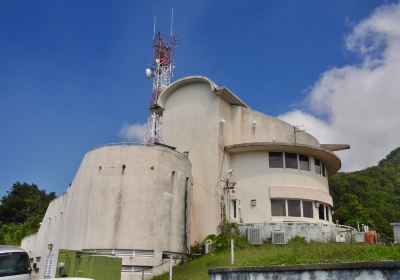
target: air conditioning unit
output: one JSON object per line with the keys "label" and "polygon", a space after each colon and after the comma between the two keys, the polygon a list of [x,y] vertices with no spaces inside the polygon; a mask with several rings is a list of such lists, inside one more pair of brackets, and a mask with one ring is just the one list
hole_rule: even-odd
{"label": "air conditioning unit", "polygon": [[354,242],[357,243],[364,243],[365,241],[365,233],[363,232],[358,232],[354,233]]}
{"label": "air conditioning unit", "polygon": [[287,243],[286,239],[285,232],[281,231],[276,231],[272,232],[272,244],[285,244]]}
{"label": "air conditioning unit", "polygon": [[247,228],[246,232],[247,238],[250,244],[257,245],[261,245],[262,243],[261,233],[260,228]]}
{"label": "air conditioning unit", "polygon": [[336,242],[340,243],[344,243],[346,240],[346,236],[344,232],[340,232],[336,233]]}

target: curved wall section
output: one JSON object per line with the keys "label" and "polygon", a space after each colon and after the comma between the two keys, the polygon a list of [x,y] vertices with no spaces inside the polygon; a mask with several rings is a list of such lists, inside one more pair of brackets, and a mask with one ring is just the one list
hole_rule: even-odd
{"label": "curved wall section", "polygon": [[231,124],[230,131],[231,137],[225,140],[226,146],[245,143],[256,142],[276,142],[307,145],[316,147],[320,147],[320,144],[316,138],[305,132],[297,129],[296,134],[293,126],[281,120],[245,107],[239,106],[230,106]]}
{"label": "curved wall section", "polygon": [[191,164],[186,156],[160,146],[128,145],[103,146],[86,154],[71,186],[63,195],[51,202],[37,234],[23,241],[22,246],[26,246],[31,254],[31,258],[41,257],[40,269],[39,274],[43,278],[44,260],[49,253],[48,244],[53,244],[52,252],[56,257],[58,249],[76,249],[80,250],[107,249],[121,249],[148,253],[146,258],[123,258],[123,265],[135,265],[152,267],[161,263],[163,252],[186,253],[186,200],[191,172]]}
{"label": "curved wall section", "polygon": [[[231,199],[236,200],[235,205],[240,206],[240,211],[230,211],[232,219],[232,213],[236,212],[236,217],[237,222],[250,223],[257,223],[285,221],[300,221],[321,222],[317,206],[320,204],[328,207],[332,206],[332,199],[329,194],[329,190],[327,178],[320,174],[314,172],[315,168],[312,157],[309,157],[310,161],[310,170],[305,170],[285,168],[271,168],[269,164],[269,159],[268,152],[264,151],[256,151],[231,154],[231,164],[233,171],[232,181],[236,182],[235,188],[235,192],[231,195]],[[296,217],[286,213],[285,215],[274,215],[272,212],[271,200],[280,200],[285,204],[286,200],[301,201],[308,201],[312,208],[308,208],[312,213],[312,218],[304,215],[299,211],[300,216]],[[325,222],[331,221],[330,210],[326,210],[329,217],[323,221]],[[300,206],[304,202],[298,202]]]}

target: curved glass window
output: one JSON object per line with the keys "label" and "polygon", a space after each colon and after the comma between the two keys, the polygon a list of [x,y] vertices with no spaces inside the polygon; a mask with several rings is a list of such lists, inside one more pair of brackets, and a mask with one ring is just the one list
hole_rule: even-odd
{"label": "curved glass window", "polygon": [[304,201],[303,199],[302,203],[303,207],[303,217],[313,218],[313,203],[310,201]]}
{"label": "curved glass window", "polygon": [[309,157],[306,155],[299,154],[299,160],[300,170],[303,170],[310,171]]}
{"label": "curved glass window", "polygon": [[284,167],[283,160],[283,153],[281,152],[269,152],[269,167],[272,168],[282,168]]}
{"label": "curved glass window", "polygon": [[297,154],[295,153],[285,153],[285,167],[288,168],[294,169],[298,169],[298,163]]}
{"label": "curved glass window", "polygon": [[321,220],[325,220],[325,206],[324,204],[320,204],[318,208],[319,210],[319,219]]}
{"label": "curved glass window", "polygon": [[321,169],[322,171],[321,165],[321,161],[319,159],[315,159],[315,171],[317,174],[321,174]]}
{"label": "curved glass window", "polygon": [[[311,167],[310,158],[308,155],[294,153],[282,152],[269,152],[269,168],[285,168],[302,170],[307,171],[311,171]],[[326,165],[320,160],[314,157],[314,168],[316,173],[326,177],[328,176]]]}
{"label": "curved glass window", "polygon": [[272,216],[286,216],[286,205],[285,200],[281,199],[275,199],[271,200],[271,208]]}
{"label": "curved glass window", "polygon": [[301,205],[300,200],[287,200],[288,208],[288,216],[297,217],[301,217]]}

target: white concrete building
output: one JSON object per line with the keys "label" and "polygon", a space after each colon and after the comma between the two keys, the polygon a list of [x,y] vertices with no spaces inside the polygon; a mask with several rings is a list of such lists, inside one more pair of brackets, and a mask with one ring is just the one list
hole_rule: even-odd
{"label": "white concrete building", "polygon": [[[39,275],[49,270],[45,260],[56,253],[59,248],[70,249],[97,250],[114,253],[123,257],[123,279],[134,279],[142,275],[135,272],[144,268],[155,273],[162,271],[163,267],[151,268],[158,265],[169,253],[182,254],[187,252],[187,244],[203,240],[206,235],[216,232],[225,208],[228,220],[245,225],[275,225],[285,223],[309,223],[321,231],[334,227],[332,220],[332,199],[329,193],[327,176],[336,173],[342,164],[333,151],[348,148],[348,145],[324,145],[312,136],[278,119],[250,109],[242,100],[226,88],[218,86],[206,77],[194,76],[176,81],[164,90],[152,110],[162,115],[162,136],[165,145],[176,147],[175,151],[166,146],[121,145],[107,146],[90,151],[85,157],[71,186],[66,193],[51,203],[38,233],[23,240],[22,245],[36,262],[40,258]],[[263,236],[270,237],[270,231]]]}

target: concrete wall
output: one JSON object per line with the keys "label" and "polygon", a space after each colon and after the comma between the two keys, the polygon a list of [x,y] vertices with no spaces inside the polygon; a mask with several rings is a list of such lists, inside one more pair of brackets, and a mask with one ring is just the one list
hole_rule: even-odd
{"label": "concrete wall", "polygon": [[177,89],[170,95],[166,101],[162,121],[162,136],[164,143],[176,147],[180,152],[189,151],[189,158],[192,163],[193,189],[193,199],[191,237],[191,242],[200,241],[209,234],[215,232],[219,223],[219,179],[221,160],[221,155],[219,149],[220,128],[219,107],[220,98],[215,93],[211,92],[209,84],[205,82],[201,82],[192,83]]}
{"label": "concrete wall", "polygon": [[293,126],[283,121],[265,114],[250,109],[242,106],[233,106],[231,108],[231,114],[230,124],[226,126],[227,134],[231,134],[231,137],[226,139],[225,145],[227,146],[236,144],[256,142],[276,142],[307,145],[311,146],[320,147],[320,143],[311,135],[305,132],[297,131],[295,135]]}
{"label": "concrete wall", "polygon": [[[162,252],[186,253],[185,238],[185,191],[190,192],[191,165],[187,157],[181,154],[159,146],[127,145],[103,146],[86,154],[71,186],[64,194],[51,202],[37,234],[24,239],[21,246],[27,250],[35,261],[38,256],[42,259],[38,262],[40,277],[43,277],[46,256],[52,254],[57,255],[59,249],[78,249],[154,250],[154,257],[146,257],[124,256],[122,265],[141,266],[154,266],[162,263]],[[122,273],[122,279],[135,279],[141,275],[136,273]],[[48,244],[52,244],[52,252],[48,248]]]}
{"label": "concrete wall", "polygon": [[[332,199],[329,194],[329,190],[327,178],[314,172],[314,167],[312,158],[310,158],[311,167],[309,171],[284,168],[269,168],[268,152],[261,151],[259,152],[250,152],[234,154],[231,156],[232,160],[231,165],[234,169],[232,180],[236,182],[235,193],[232,197],[240,200],[240,214],[244,223],[259,223],[275,221],[306,221],[315,222],[320,221],[318,218],[318,209],[313,206],[314,214],[314,219],[310,218],[296,217],[271,217],[271,198],[296,199],[301,199],[321,202],[332,205]],[[251,206],[251,200],[256,200],[256,206]]]}
{"label": "concrete wall", "polygon": [[400,261],[375,261],[373,262],[359,262],[347,263],[325,264],[299,265],[266,266],[264,267],[242,267],[209,269],[210,280],[265,280],[280,279],[307,280],[311,279],[316,280],[337,279],[372,280],[390,280],[399,279],[400,271]]}
{"label": "concrete wall", "polygon": [[[175,82],[160,95],[158,104],[163,116],[162,121],[162,134],[164,143],[176,147],[180,152],[188,151],[193,167],[193,198],[191,238],[191,242],[200,241],[209,234],[216,232],[221,213],[220,206],[221,197],[224,193],[222,180],[227,176],[226,171],[234,167],[232,180],[237,182],[237,192],[231,196],[243,201],[242,207],[243,221],[248,223],[266,221],[271,220],[269,197],[282,198],[298,198],[321,202],[332,205],[332,199],[329,194],[329,189],[326,178],[308,171],[282,169],[269,170],[268,165],[267,151],[254,153],[237,151],[230,153],[231,146],[264,143],[278,143],[291,148],[291,152],[301,152],[313,150],[313,154],[329,159],[327,166],[330,174],[335,173],[340,166],[340,162],[334,154],[327,151],[323,153],[319,142],[310,134],[299,131],[295,133],[293,126],[278,119],[250,109],[236,96],[227,89],[220,87],[205,77],[188,77]],[[249,201],[255,197],[259,198],[261,203],[255,210],[249,207]],[[315,222],[315,219],[304,218],[285,219],[283,220],[308,221]],[[312,154],[309,155],[312,163]]]}

